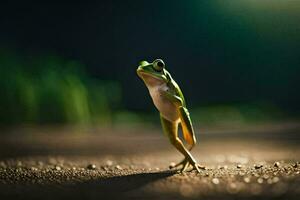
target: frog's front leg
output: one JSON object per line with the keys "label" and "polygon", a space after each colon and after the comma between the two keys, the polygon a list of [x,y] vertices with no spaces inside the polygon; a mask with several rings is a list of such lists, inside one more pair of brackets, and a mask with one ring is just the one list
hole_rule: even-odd
{"label": "frog's front leg", "polygon": [[182,142],[178,136],[178,123],[176,122],[172,122],[166,119],[162,116],[161,117],[161,121],[164,132],[166,133],[169,138],[171,143],[175,146],[177,150],[183,154],[185,158],[178,166],[181,165],[183,165],[182,169],[181,167],[181,172],[184,172],[190,165],[198,172],[200,172],[200,170],[196,161],[190,153],[184,146]]}

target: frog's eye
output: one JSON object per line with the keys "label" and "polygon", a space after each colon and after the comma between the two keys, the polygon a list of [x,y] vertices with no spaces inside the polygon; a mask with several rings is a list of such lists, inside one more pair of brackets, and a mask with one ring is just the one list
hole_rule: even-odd
{"label": "frog's eye", "polygon": [[154,70],[159,71],[157,72],[161,72],[165,66],[164,62],[162,62],[164,61],[160,59],[156,59],[153,63],[153,66]]}

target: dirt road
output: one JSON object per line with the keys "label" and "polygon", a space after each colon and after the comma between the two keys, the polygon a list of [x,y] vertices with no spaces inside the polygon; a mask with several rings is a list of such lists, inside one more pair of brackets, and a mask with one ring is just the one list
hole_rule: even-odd
{"label": "dirt road", "polygon": [[258,136],[249,134],[245,137],[237,137],[231,134],[223,135],[201,135],[201,140],[197,146],[192,152],[201,165],[205,166],[201,173],[187,172],[182,174],[168,168],[171,162],[178,162],[183,158],[169,143],[166,137],[161,134],[159,129],[148,129],[142,132],[135,129],[98,129],[84,130],[56,128],[44,128],[40,129],[24,128],[11,131],[9,134],[2,133],[0,143],[0,199],[132,199],[269,199],[299,199],[300,193],[300,151],[298,134],[293,132],[292,137],[277,137],[275,133],[270,135]]}

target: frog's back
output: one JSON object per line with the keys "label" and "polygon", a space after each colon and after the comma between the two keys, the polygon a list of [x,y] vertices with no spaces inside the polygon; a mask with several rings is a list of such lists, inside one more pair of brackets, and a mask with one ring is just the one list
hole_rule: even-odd
{"label": "frog's back", "polygon": [[174,79],[173,80],[169,72],[167,72],[167,76],[169,77],[170,81],[167,83],[169,84],[167,84],[171,91],[173,91],[176,96],[180,97],[183,103],[183,105],[181,106],[186,107],[186,105],[184,97],[182,92],[179,86]]}

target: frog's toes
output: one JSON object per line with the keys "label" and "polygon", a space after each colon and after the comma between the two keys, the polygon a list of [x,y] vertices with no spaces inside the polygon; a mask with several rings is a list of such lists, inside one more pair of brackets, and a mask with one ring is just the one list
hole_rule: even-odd
{"label": "frog's toes", "polygon": [[186,171],[190,165],[190,162],[187,160],[186,160],[183,165],[183,166],[180,171],[181,173]]}
{"label": "frog's toes", "polygon": [[176,164],[175,163],[171,163],[169,166],[170,169],[173,169],[185,164],[187,160],[185,159],[182,160],[182,161]]}
{"label": "frog's toes", "polygon": [[198,168],[202,170],[206,170],[207,168],[203,165],[197,164]]}
{"label": "frog's toes", "polygon": [[182,161],[176,164],[170,164],[169,168],[172,169],[176,168],[180,166],[183,166],[179,169],[181,173],[187,171],[191,171],[196,170],[199,174],[201,170],[205,170],[205,167],[201,165],[200,165],[196,162],[195,161],[191,161],[188,159],[183,159]]}
{"label": "frog's toes", "polygon": [[192,168],[190,171],[196,170],[197,173],[200,173],[202,171],[200,170],[205,170],[206,168],[204,166],[200,165],[197,163],[191,163],[189,164],[193,167]]}
{"label": "frog's toes", "polygon": [[196,170],[198,174],[199,172],[200,174],[200,169],[197,163],[195,165],[191,165],[193,166],[193,170]]}

